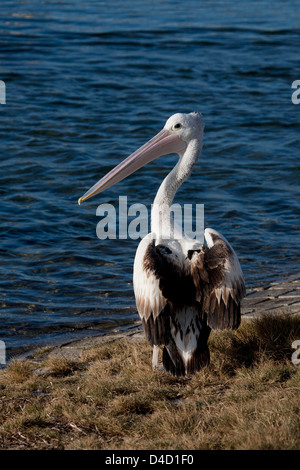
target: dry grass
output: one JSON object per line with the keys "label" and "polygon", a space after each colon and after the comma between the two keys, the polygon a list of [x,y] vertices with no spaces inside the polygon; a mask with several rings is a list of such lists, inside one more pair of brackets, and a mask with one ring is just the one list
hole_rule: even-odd
{"label": "dry grass", "polygon": [[184,450],[205,449],[300,449],[300,403],[299,398],[300,366],[295,366],[291,361],[293,340],[300,339],[300,316],[267,316],[260,319],[244,322],[236,332],[212,333],[210,341],[211,365],[192,377],[176,378],[164,372],[151,370],[151,348],[145,343],[131,343],[125,340],[107,343],[85,352],[79,361],[70,361],[64,358],[49,358],[43,362],[31,361],[13,361],[5,370],[0,372],[0,445],[2,449],[168,449]]}

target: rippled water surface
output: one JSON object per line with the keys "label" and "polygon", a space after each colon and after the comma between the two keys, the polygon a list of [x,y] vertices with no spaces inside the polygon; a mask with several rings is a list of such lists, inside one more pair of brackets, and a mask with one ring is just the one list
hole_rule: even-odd
{"label": "rippled water surface", "polygon": [[0,336],[11,350],[74,338],[87,333],[93,334],[128,325],[137,318],[132,287],[132,265],[138,240],[99,240],[96,236],[96,207],[103,202],[117,204],[119,195],[127,195],[129,205],[139,201],[150,205],[161,181],[176,162],[176,156],[162,157],[106,192],[81,206],[77,206],[77,199],[113,166],[160,130],[168,117],[175,112],[202,111],[206,125],[203,153],[192,175],[176,196],[176,202],[205,203],[205,224],[222,232],[230,241],[239,255],[248,287],[265,283],[297,271],[299,260],[299,193],[300,105],[291,104],[292,82],[299,78],[300,24],[299,4],[295,1],[210,2],[194,0],[107,2],[63,0],[59,1],[2,1],[0,5],[0,79],[6,82],[6,105],[0,105],[0,135],[2,148],[0,165],[1,211],[0,279],[1,297]]}

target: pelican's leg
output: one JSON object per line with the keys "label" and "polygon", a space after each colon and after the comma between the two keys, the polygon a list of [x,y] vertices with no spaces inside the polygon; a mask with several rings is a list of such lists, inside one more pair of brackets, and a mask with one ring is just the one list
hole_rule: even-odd
{"label": "pelican's leg", "polygon": [[153,348],[152,365],[153,369],[158,369],[158,360],[159,350],[159,346],[155,345],[154,344]]}

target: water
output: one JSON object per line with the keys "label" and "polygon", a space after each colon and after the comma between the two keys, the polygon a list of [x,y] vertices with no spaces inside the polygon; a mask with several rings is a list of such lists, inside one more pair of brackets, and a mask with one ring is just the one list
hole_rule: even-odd
{"label": "water", "polygon": [[114,2],[69,1],[2,1],[0,7],[0,79],[6,82],[6,105],[0,105],[1,170],[0,175],[1,201],[1,236],[0,255],[1,313],[0,336],[11,351],[125,327],[137,319],[132,286],[132,265],[138,241],[102,241],[96,238],[96,208],[101,202],[117,203],[119,195],[127,195],[129,205],[139,201],[150,205],[161,181],[177,160],[175,156],[164,157],[152,163],[105,193],[79,207],[76,200],[113,166],[160,130],[168,117],[176,112],[202,111],[206,126],[203,154],[192,175],[176,196],[176,202],[205,204],[205,224],[222,232],[230,241],[239,255],[248,288],[297,272],[299,260],[299,193],[300,105],[292,105],[292,81],[299,79],[300,21],[299,7],[296,1],[252,2],[179,0]]}

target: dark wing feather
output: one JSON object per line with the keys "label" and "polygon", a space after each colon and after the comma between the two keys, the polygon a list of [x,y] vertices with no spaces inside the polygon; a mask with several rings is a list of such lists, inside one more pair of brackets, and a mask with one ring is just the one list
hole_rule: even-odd
{"label": "dark wing feather", "polygon": [[168,300],[172,305],[174,309],[179,309],[184,306],[188,306],[193,304],[195,300],[196,290],[191,274],[183,269],[180,262],[170,248],[164,245],[155,245],[154,239],[148,246],[145,255],[143,265],[145,271],[152,272],[159,281],[159,287],[164,298]]}
{"label": "dark wing feather", "polygon": [[237,329],[241,321],[240,302],[245,294],[245,288],[242,271],[237,257],[234,251],[228,242],[223,236],[213,229],[205,229],[205,237],[208,247],[203,246],[202,250],[197,250],[189,252],[189,256],[191,265],[191,271],[197,292],[197,298],[202,304],[202,308],[206,311],[208,324],[213,329]]}
{"label": "dark wing feather", "polygon": [[150,344],[168,344],[170,336],[170,332],[171,318],[175,318],[175,312],[179,311],[184,307],[194,304],[195,300],[196,290],[190,270],[189,265],[184,259],[176,254],[176,250],[166,244],[155,245],[155,241],[148,236],[141,241],[136,254],[134,266],[134,288],[137,308],[142,321],[146,337]]}

